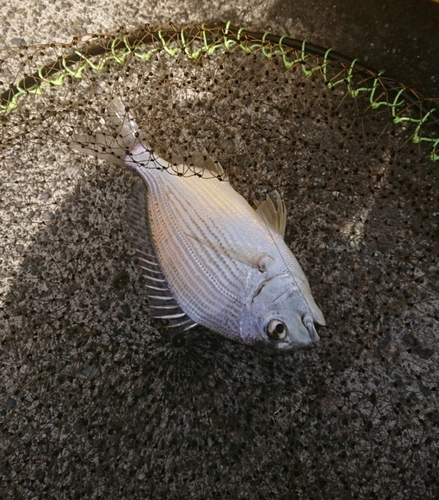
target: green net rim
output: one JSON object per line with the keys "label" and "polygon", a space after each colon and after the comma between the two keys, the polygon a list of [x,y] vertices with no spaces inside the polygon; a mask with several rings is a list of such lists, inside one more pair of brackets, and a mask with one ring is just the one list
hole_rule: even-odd
{"label": "green net rim", "polygon": [[[366,95],[371,107],[375,109],[385,106],[389,108],[394,123],[410,123],[415,127],[412,137],[414,143],[427,142],[431,148],[430,157],[433,162],[439,161],[439,138],[431,136],[425,128],[426,123],[439,125],[439,99],[424,99],[419,93],[397,81],[371,69],[355,58],[351,59],[330,48],[324,48],[302,40],[298,40],[285,35],[276,35],[270,32],[255,32],[227,23],[219,25],[193,24],[180,27],[172,24],[162,27],[153,27],[149,24],[137,26],[129,32],[125,27],[113,32],[92,36],[92,41],[46,65],[42,66],[31,75],[26,75],[0,94],[0,115],[5,115],[18,107],[20,99],[26,94],[41,94],[44,88],[50,86],[61,86],[66,78],[81,79],[85,70],[89,68],[97,72],[102,71],[110,60],[123,65],[129,56],[139,58],[147,62],[156,53],[162,51],[172,57],[183,54],[189,59],[196,60],[203,56],[213,56],[221,50],[229,52],[238,48],[249,54],[260,52],[268,59],[279,56],[287,70],[300,65],[306,78],[318,74],[329,89],[343,85],[353,99],[361,94]],[[327,69],[331,61],[337,61],[343,69],[338,78],[329,78]],[[419,119],[404,113],[411,106],[417,108]],[[364,75],[360,86],[354,82],[354,75]],[[71,44],[63,44],[64,48],[73,47],[79,39],[75,37]],[[313,57],[312,66],[306,64]],[[97,61],[97,56],[104,56]]]}

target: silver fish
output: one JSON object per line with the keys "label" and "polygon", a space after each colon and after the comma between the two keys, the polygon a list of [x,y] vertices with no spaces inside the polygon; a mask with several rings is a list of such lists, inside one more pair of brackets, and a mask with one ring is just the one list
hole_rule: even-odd
{"label": "silver fish", "polygon": [[279,194],[275,194],[275,203],[269,197],[254,210],[231,186],[220,165],[211,161],[208,169],[186,164],[174,165],[155,155],[139,132],[137,124],[120,99],[114,99],[110,104],[110,118],[100,120],[106,128],[91,135],[73,135],[71,146],[75,150],[127,166],[140,176],[147,187],[137,187],[133,199],[130,219],[141,268],[145,277],[151,306],[155,317],[168,320],[170,326],[186,330],[198,324],[233,339],[249,344],[261,342],[280,350],[304,347],[320,340],[314,324],[325,325],[325,320],[311,293],[309,284],[296,258],[285,244],[286,208]]}

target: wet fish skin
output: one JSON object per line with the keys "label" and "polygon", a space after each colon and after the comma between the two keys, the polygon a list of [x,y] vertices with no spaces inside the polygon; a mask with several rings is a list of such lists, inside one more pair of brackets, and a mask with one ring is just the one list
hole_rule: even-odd
{"label": "wet fish skin", "polygon": [[[298,262],[283,240],[286,219],[285,208],[280,196],[276,196],[276,205],[269,199],[254,210],[241,195],[234,190],[220,170],[213,176],[211,171],[197,167],[192,168],[193,175],[185,175],[188,165],[174,165],[156,156],[139,133],[137,125],[120,100],[116,98],[111,104],[113,115],[104,124],[119,131],[98,132],[92,136],[73,136],[73,149],[124,164],[137,173],[147,185],[146,208],[149,220],[150,236],[162,275],[157,283],[159,287],[168,288],[181,310],[173,316],[187,315],[189,327],[199,324],[230,338],[249,344],[261,342],[280,350],[304,347],[317,342],[319,337],[313,323],[326,324],[323,315],[313,299],[308,282]],[[151,264],[145,265],[147,279],[157,279]],[[149,296],[154,298],[154,283],[150,283]],[[98,147],[105,143],[105,151]]]}

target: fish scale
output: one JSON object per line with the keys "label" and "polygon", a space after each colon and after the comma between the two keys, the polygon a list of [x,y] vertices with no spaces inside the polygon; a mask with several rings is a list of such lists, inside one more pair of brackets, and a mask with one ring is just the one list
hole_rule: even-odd
{"label": "fish scale", "polygon": [[[158,215],[151,220],[152,232],[158,257],[166,274],[169,285],[179,303],[193,320],[212,328],[219,309],[231,318],[237,318],[239,310],[244,302],[242,294],[243,284],[241,280],[247,270],[247,266],[216,253],[210,248],[192,241],[190,234],[215,242],[220,241],[224,233],[221,225],[213,220],[212,213],[218,212],[222,213],[236,200],[230,199],[229,203],[211,204],[207,208],[200,209],[208,194],[214,197],[217,179],[202,179],[195,177],[178,178],[178,187],[174,186],[176,178],[165,172],[141,167],[139,172],[148,184],[150,192],[149,213],[154,212]],[[226,321],[228,325],[238,331],[240,325],[236,322]],[[238,193],[230,189],[231,196]],[[166,190],[171,195],[167,197]]]}
{"label": "fish scale", "polygon": [[[215,185],[211,186],[213,179],[203,181],[209,184],[195,186],[191,193],[181,189],[187,182],[180,182],[175,192],[169,199],[174,214],[183,213],[183,219],[187,216],[187,223],[182,234],[190,237],[185,239],[196,257],[198,248],[194,248],[193,236],[197,236],[201,240],[214,242],[225,254],[226,250],[222,242],[228,237],[228,243],[233,245],[237,239],[230,230],[226,233],[219,223],[222,219],[215,218],[212,213],[223,213],[227,217],[225,209],[231,207],[232,203],[225,207],[217,203],[214,207],[215,193]],[[228,294],[231,299],[241,302],[239,281],[242,277],[242,265],[235,260],[227,259],[219,252],[212,256],[213,251],[205,245],[201,245],[205,255],[199,259],[199,263],[210,275],[210,279],[214,280],[222,289],[223,293]],[[206,200],[208,194],[212,196],[209,207],[210,211],[205,211],[201,214],[199,208],[199,202],[194,209],[194,204],[197,200],[191,198],[188,194],[194,195],[203,194],[201,202]],[[192,180],[199,184],[197,177]],[[213,267],[209,273],[208,266]],[[219,268],[223,273],[217,273]],[[229,214],[236,218],[236,214]],[[204,187],[205,193],[201,193]],[[221,193],[224,197],[224,189]],[[232,194],[237,192],[232,190]]]}

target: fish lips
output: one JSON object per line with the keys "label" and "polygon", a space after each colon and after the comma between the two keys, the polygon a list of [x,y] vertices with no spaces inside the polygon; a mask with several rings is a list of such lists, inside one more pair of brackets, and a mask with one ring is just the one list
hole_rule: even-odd
{"label": "fish lips", "polygon": [[320,338],[317,332],[313,318],[308,314],[304,314],[301,319],[301,323],[296,325],[293,332],[289,331],[285,342],[277,345],[278,349],[284,350],[296,348],[303,348],[308,347],[319,342]]}

